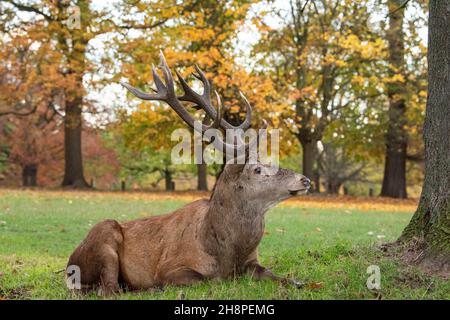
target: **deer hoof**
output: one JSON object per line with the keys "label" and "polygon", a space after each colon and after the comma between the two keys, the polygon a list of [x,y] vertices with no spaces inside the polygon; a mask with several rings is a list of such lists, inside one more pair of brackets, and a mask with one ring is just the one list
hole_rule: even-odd
{"label": "deer hoof", "polygon": [[111,287],[105,286],[107,287],[99,287],[97,291],[97,296],[104,297],[109,297],[117,294],[121,292],[120,291],[118,287]]}

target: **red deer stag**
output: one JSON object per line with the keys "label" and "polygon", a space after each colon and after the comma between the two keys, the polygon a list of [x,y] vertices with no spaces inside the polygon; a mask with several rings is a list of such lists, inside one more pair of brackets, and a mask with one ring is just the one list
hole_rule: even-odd
{"label": "red deer stag", "polygon": [[[99,288],[104,295],[115,293],[122,287],[135,290],[149,289],[169,285],[185,285],[208,279],[224,279],[248,273],[257,279],[267,278],[299,286],[297,281],[277,276],[258,262],[257,249],[264,232],[264,215],[267,210],[281,201],[301,193],[306,193],[310,185],[310,179],[289,170],[274,168],[257,162],[252,164],[248,161],[243,164],[227,163],[215,186],[210,199],[204,199],[193,202],[171,213],[122,223],[112,220],[107,220],[96,224],[70,257],[68,266],[79,266],[82,288],[87,289]],[[251,108],[247,100],[243,97],[247,107],[247,115],[245,121],[238,127],[234,127],[220,116],[221,102],[218,96],[218,111],[213,106],[210,99],[210,85],[203,72],[196,65],[196,76],[203,84],[204,90],[201,95],[192,90],[181,76],[177,73],[184,95],[176,96],[173,78],[161,52],[161,68],[165,81],[164,83],[153,67],[153,75],[156,89],[154,94],[147,94],[126,84],[123,85],[140,99],[165,101],[190,127],[194,128],[194,120],[188,111],[183,107],[182,102],[194,103],[197,108],[203,109],[215,122],[210,126],[203,126],[197,129],[203,132],[211,127],[247,130],[250,126]],[[235,149],[248,148],[249,143],[228,144],[218,138],[213,144],[222,150],[234,152]]]}

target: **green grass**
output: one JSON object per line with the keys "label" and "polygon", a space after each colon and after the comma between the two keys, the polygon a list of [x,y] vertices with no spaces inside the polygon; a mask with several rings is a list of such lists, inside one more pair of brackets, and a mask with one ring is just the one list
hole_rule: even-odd
{"label": "green grass", "polygon": [[[254,281],[248,277],[223,281],[208,282],[188,287],[167,287],[164,292],[127,292],[115,298],[122,299],[343,299],[450,299],[450,285],[448,281],[425,275],[412,267],[404,266],[400,262],[384,257],[377,248],[378,243],[395,240],[413,213],[366,212],[353,210],[308,209],[279,206],[270,211],[266,217],[266,234],[260,246],[260,256],[262,264],[272,269],[275,273],[296,278],[308,284],[301,290],[290,287],[285,287],[269,281]],[[153,201],[110,195],[74,193],[61,193],[57,196],[51,193],[21,192],[5,192],[0,197],[0,298],[35,299],[58,299],[77,298],[98,299],[94,294],[86,296],[72,296],[66,289],[62,273],[56,273],[65,267],[69,255],[95,223],[106,218],[113,218],[122,221],[169,212],[183,205],[184,201]],[[369,265],[379,265],[381,272],[381,290],[375,292],[366,288],[367,270]],[[384,235],[381,240],[376,235]]]}

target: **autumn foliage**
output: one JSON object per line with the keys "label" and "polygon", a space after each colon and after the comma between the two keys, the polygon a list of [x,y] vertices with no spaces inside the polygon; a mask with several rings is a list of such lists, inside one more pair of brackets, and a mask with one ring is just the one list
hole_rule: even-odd
{"label": "autumn foliage", "polygon": [[[279,128],[281,135],[281,161],[284,166],[301,171],[314,180],[316,191],[362,195],[378,194],[381,188],[383,160],[387,149],[386,133],[393,124],[389,111],[393,100],[402,98],[405,108],[401,118],[407,146],[405,170],[408,189],[412,196],[418,196],[423,175],[423,144],[421,139],[426,93],[426,48],[422,37],[427,7],[421,1],[409,4],[403,13],[402,64],[393,64],[389,22],[400,15],[388,15],[394,10],[395,0],[376,5],[370,0],[348,1],[287,1],[282,3],[255,0],[185,1],[181,3],[165,0],[152,2],[123,0],[113,4],[95,5],[89,2],[21,1],[0,1],[0,164],[2,185],[21,185],[27,166],[36,167],[38,186],[68,186],[116,189],[122,186],[149,189],[161,186],[159,181],[166,180],[166,184],[196,179],[197,169],[193,166],[177,167],[170,164],[170,151],[174,144],[170,139],[171,132],[183,125],[174,112],[162,104],[131,99],[117,84],[121,80],[149,92],[153,80],[151,66],[158,63],[159,51],[163,50],[169,65],[180,72],[197,91],[203,90],[192,75],[195,63],[201,68],[224,101],[226,120],[238,125],[245,113],[238,91],[245,93],[254,108],[254,126],[259,126],[261,118],[268,119],[270,128]],[[221,166],[209,166],[207,172],[212,183]],[[188,108],[197,119],[207,121],[202,113]],[[392,94],[398,86],[402,88],[400,97]]]}

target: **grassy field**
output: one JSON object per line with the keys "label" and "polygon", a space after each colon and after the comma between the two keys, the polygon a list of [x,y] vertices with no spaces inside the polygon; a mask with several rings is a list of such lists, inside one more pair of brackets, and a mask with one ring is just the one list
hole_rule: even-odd
{"label": "grassy field", "polygon": [[[164,292],[149,293],[129,292],[116,297],[118,299],[379,299],[450,299],[450,282],[425,275],[414,268],[384,257],[377,247],[380,243],[394,241],[411,217],[412,210],[378,211],[362,206],[314,205],[299,201],[279,206],[269,211],[266,217],[266,233],[260,247],[261,262],[276,273],[296,278],[308,284],[302,289],[281,286],[270,281],[253,281],[249,277],[217,282],[208,282],[189,287],[167,287]],[[122,221],[169,212],[187,203],[186,197],[163,197],[142,195],[105,193],[14,191],[0,191],[0,299],[59,299],[78,298],[97,299],[96,295],[72,296],[65,287],[63,274],[56,272],[64,268],[69,255],[95,223],[106,218],[112,218]],[[370,265],[379,265],[381,272],[381,289],[377,291],[367,289],[366,282],[369,275],[365,272]]]}

